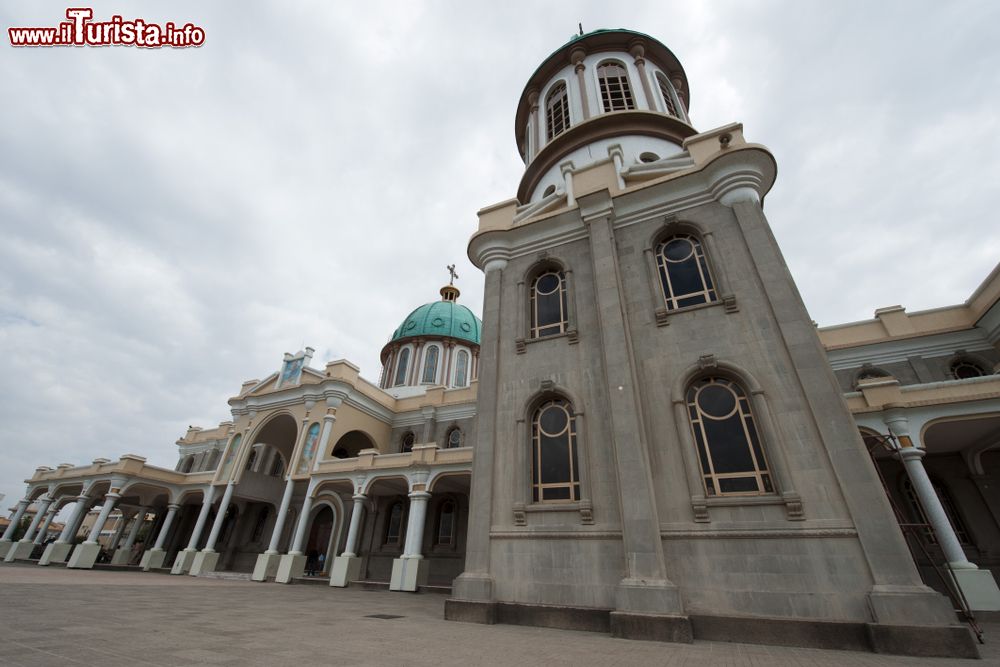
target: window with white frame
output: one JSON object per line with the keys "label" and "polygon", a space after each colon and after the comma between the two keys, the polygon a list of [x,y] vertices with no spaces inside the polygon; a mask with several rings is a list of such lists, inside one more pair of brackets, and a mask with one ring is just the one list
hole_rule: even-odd
{"label": "window with white frame", "polygon": [[463,387],[467,386],[468,382],[469,353],[465,350],[459,350],[456,359],[456,366],[454,384],[457,387]]}
{"label": "window with white frame", "polygon": [[725,377],[704,377],[690,384],[686,396],[689,421],[694,437],[706,495],[710,497],[728,495],[761,495],[775,492],[767,462],[751,409],[749,395],[739,383]]}
{"label": "window with white frame", "polygon": [[394,382],[395,387],[405,383],[410,352],[409,348],[403,348],[399,353],[397,359],[396,370]]}
{"label": "window with white frame", "polygon": [[718,298],[701,241],[692,234],[679,234],[667,238],[658,244],[655,255],[662,289],[667,310],[672,310],[714,301]]}
{"label": "window with white frame", "polygon": [[439,347],[435,345],[428,346],[424,356],[424,365],[422,377],[422,383],[427,384],[433,384],[436,380],[439,355]]}
{"label": "window with white frame", "polygon": [[548,94],[546,100],[546,123],[547,135],[549,142],[570,128],[570,115],[567,88],[564,83],[558,83]]}
{"label": "window with white frame", "polygon": [[604,112],[608,112],[634,109],[635,105],[629,82],[626,68],[620,63],[613,61],[606,61],[597,66],[597,73]]}
{"label": "window with white frame", "polygon": [[532,480],[532,502],[571,502],[580,500],[579,462],[578,464],[576,425],[572,404],[564,398],[556,397],[546,401],[533,412],[531,426]]}
{"label": "window with white frame", "polygon": [[671,84],[663,74],[657,72],[656,77],[658,85],[665,107],[667,113],[672,116],[677,117],[681,117],[677,111],[677,107],[674,98]]}
{"label": "window with white frame", "polygon": [[565,275],[562,271],[552,269],[544,271],[531,282],[529,303],[530,311],[530,338],[538,338],[565,333],[568,328],[568,313]]}

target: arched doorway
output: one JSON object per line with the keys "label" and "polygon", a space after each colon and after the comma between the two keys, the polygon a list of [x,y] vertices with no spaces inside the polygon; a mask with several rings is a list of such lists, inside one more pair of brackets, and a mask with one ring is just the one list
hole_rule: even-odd
{"label": "arched doorway", "polygon": [[332,556],[330,552],[335,518],[333,510],[329,506],[323,505],[313,519],[305,549],[308,559],[317,558],[322,553],[324,557],[324,564],[315,569],[320,573],[328,569],[329,563]]}

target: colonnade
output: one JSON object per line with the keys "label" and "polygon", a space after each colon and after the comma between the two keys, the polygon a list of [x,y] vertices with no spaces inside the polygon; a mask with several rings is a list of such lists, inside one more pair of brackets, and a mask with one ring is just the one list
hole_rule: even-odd
{"label": "colonnade", "polygon": [[909,421],[904,408],[891,408],[884,411],[882,416],[883,422],[895,439],[893,452],[902,463],[913,490],[937,539],[949,571],[972,609],[993,611],[1000,610],[1000,589],[990,570],[982,569],[968,560],[964,549],[927,472],[923,462],[926,451],[920,440],[919,434],[911,432]]}
{"label": "colonnade", "polygon": [[[122,497],[122,482],[114,482],[101,499],[86,487],[77,495],[69,516],[57,540],[46,547],[39,565],[66,562],[67,568],[88,569],[93,567],[101,551],[98,539]],[[310,526],[318,483],[311,481],[302,502],[287,553],[281,554],[278,549],[292,504],[295,482],[289,475],[265,553],[261,554],[253,578],[261,582],[273,578],[283,584],[303,575],[305,563],[304,547]],[[150,513],[155,513],[149,536],[156,535],[155,544],[144,551],[140,566],[145,571],[161,568],[167,556],[166,545],[177,525],[180,503],[169,503],[165,509],[144,505],[131,511],[125,510],[110,543],[113,565],[129,565],[138,536]],[[428,503],[432,495],[427,489],[427,473],[421,473],[410,484],[405,543],[402,554],[393,561],[390,590],[414,591],[427,580],[427,563],[422,553]],[[170,573],[198,575],[215,569],[220,555],[215,549],[233,498],[235,484],[231,480],[225,487],[203,548],[198,549],[219,487],[209,486],[204,494],[195,524],[185,548],[177,554]],[[371,501],[360,481],[353,496],[344,549],[329,565],[331,586],[344,587],[360,577],[361,562],[359,546],[365,515]],[[0,540],[11,545],[4,560],[26,559],[52,521],[59,508],[53,497],[46,492],[36,500],[38,508],[25,535],[15,544],[11,539],[15,526],[23,517],[31,501],[28,497],[20,501],[11,516],[11,523]],[[91,507],[102,499],[101,509],[85,540],[74,547],[72,542]]]}

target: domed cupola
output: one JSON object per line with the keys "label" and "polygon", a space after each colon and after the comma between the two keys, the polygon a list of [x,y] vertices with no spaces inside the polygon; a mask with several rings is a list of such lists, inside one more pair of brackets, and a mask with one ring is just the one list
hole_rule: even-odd
{"label": "domed cupola", "polygon": [[571,174],[601,162],[612,163],[620,176],[633,165],[643,167],[684,154],[683,140],[696,134],[688,116],[689,92],[686,74],[676,56],[658,40],[642,33],[624,29],[598,30],[574,37],[546,58],[529,79],[518,104],[515,125],[516,142],[526,167],[517,193],[521,205],[546,209],[545,200],[572,197]]}
{"label": "domed cupola", "polygon": [[451,388],[465,388],[477,375],[482,322],[470,309],[457,303],[460,292],[453,282],[455,276],[452,265],[452,281],[440,289],[441,300],[425,304],[412,311],[394,332],[380,354],[383,368],[380,386],[398,397],[417,394],[427,387],[442,385]]}

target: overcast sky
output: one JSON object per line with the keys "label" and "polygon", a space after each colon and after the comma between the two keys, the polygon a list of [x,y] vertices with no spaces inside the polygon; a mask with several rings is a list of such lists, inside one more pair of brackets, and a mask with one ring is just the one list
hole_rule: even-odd
{"label": "overcast sky", "polygon": [[0,327],[0,491],[11,505],[35,467],[138,452],[157,465],[174,467],[177,438],[192,424],[210,427],[230,417],[226,400],[247,380],[277,371],[283,352],[315,347],[314,367],[346,357],[376,380],[380,347],[411,309],[438,296],[449,263],[457,263],[462,302],[481,313],[483,279],[464,254],[480,207],[514,196],[522,168],[513,137],[514,108],[528,75],[578,28],[628,27],[658,37],[679,57],[691,81],[691,118],[699,131],[740,120],[748,140],[768,145],[778,159],[778,180],[764,207],[812,316],[822,325],[870,318],[874,308],[899,303],[912,311],[965,300],[1000,259],[1000,227],[993,203],[1000,181],[1000,2],[580,2],[297,2],[293,3],[101,2],[91,5],[98,20],[114,15],[203,26],[207,43],[198,49],[79,48],[12,49],[5,28],[58,24],[67,4],[22,0],[0,4]]}

